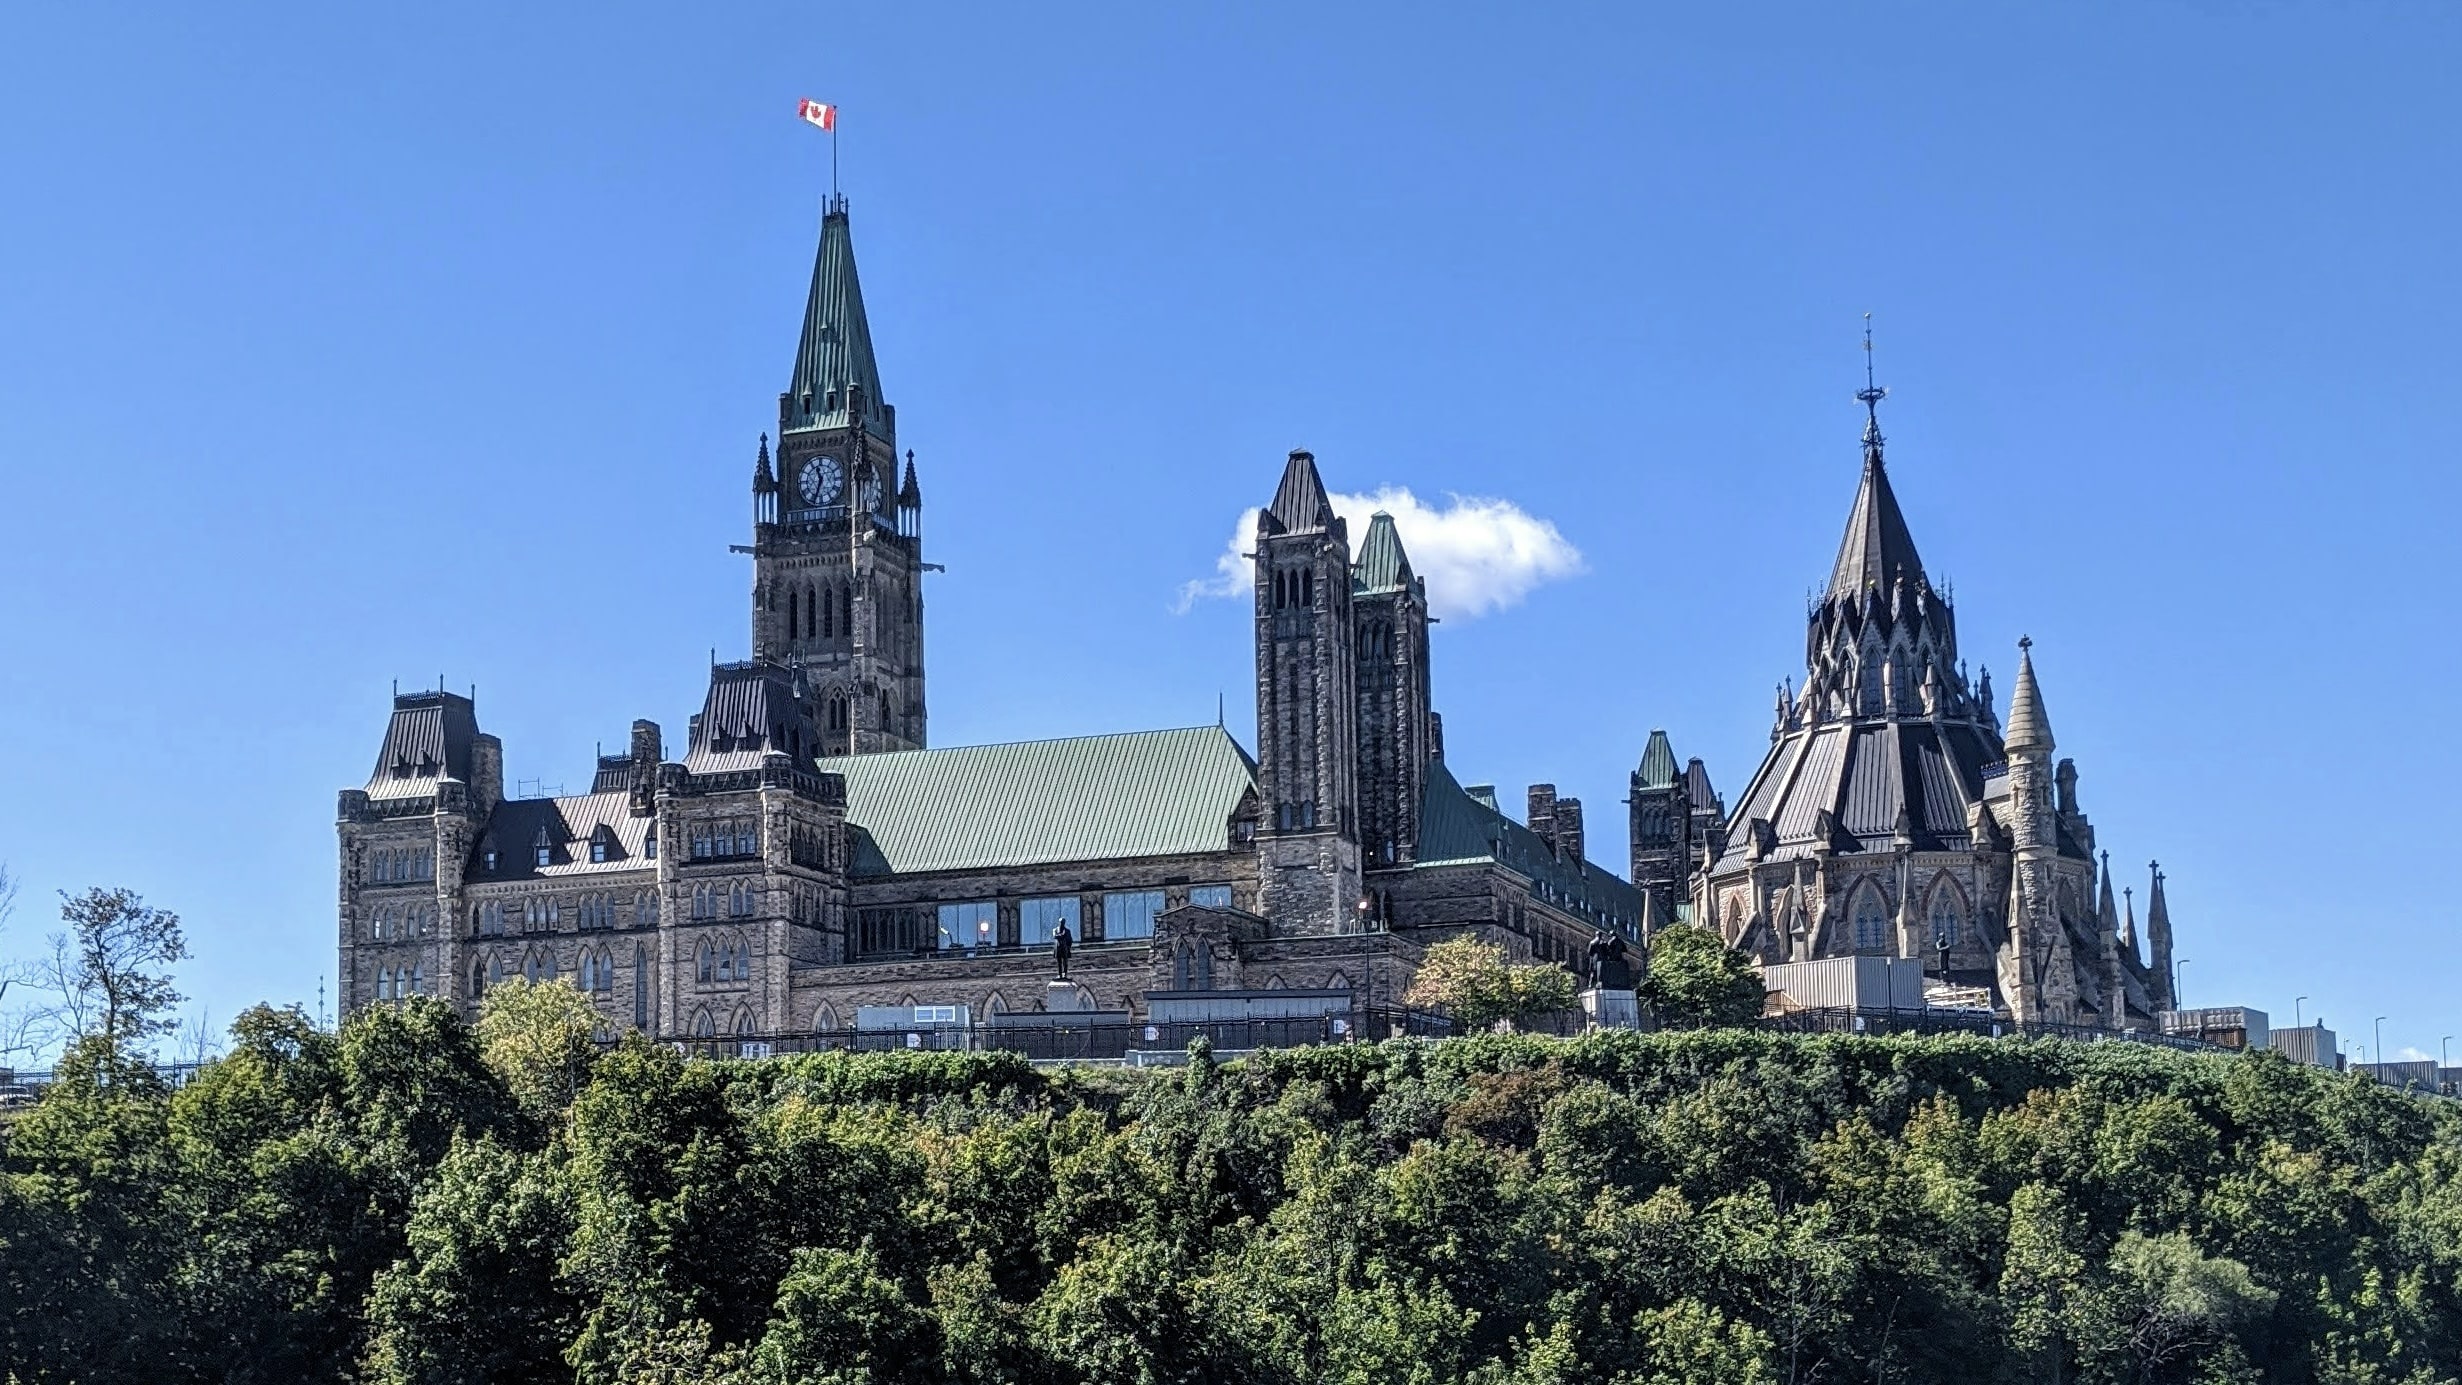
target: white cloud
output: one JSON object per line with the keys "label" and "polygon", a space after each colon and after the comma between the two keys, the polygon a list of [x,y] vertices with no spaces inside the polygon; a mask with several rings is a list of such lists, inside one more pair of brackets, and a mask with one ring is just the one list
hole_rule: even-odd
{"label": "white cloud", "polygon": [[[1441,508],[1422,501],[1406,488],[1386,487],[1369,494],[1330,493],[1329,499],[1347,525],[1354,549],[1363,540],[1372,514],[1380,510],[1390,514],[1414,570],[1426,582],[1431,613],[1442,619],[1463,620],[1511,607],[1538,586],[1582,572],[1582,556],[1550,521],[1533,516],[1508,500],[1448,494]],[[1243,510],[1210,578],[1188,582],[1181,589],[1176,607],[1184,613],[1197,599],[1240,597],[1254,590],[1253,562],[1243,555],[1254,551],[1258,509]]]}

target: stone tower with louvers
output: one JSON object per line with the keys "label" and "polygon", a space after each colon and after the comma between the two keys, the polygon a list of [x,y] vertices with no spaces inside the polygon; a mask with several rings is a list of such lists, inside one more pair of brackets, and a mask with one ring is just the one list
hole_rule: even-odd
{"label": "stone tower with louvers", "polygon": [[825,214],[791,380],[780,398],[775,452],[764,435],[755,454],[752,642],[754,659],[802,669],[825,755],[915,749],[927,745],[923,626],[921,496],[912,452],[898,453],[895,408],[884,399],[855,265],[846,202],[833,196]]}
{"label": "stone tower with louvers", "polygon": [[1357,760],[1358,704],[1351,559],[1345,522],[1334,514],[1311,453],[1293,451],[1271,504],[1259,513],[1254,557],[1259,791],[1263,818],[1258,835],[1260,913],[1301,932],[1338,932],[1357,926],[1356,909],[1363,896]]}

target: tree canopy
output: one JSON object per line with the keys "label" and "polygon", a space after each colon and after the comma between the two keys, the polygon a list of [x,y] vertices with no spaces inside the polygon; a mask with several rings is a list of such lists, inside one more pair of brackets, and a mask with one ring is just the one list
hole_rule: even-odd
{"label": "tree canopy", "polygon": [[1751,957],[1729,946],[1714,932],[1704,927],[1678,924],[1659,929],[1651,938],[1647,973],[1640,988],[1642,1001],[1663,1026],[1685,1028],[1743,1023],[1760,1014],[1766,990]]}
{"label": "tree canopy", "polygon": [[[176,1090],[135,1072],[105,1083],[77,1063],[8,1132],[0,1166],[0,1360],[19,1382],[694,1382],[1477,1382],[1481,1385],[1779,1385],[1783,1382],[2435,1382],[2462,1379],[2462,1121],[2453,1107],[2258,1054],[2228,1059],[2111,1042],[1786,1036],[1741,1029],[1325,1045],[1154,1070],[1041,1069],[1005,1053],[837,1054],[715,1064],[628,1040],[563,1080],[558,1021],[510,1050],[430,1000],[362,1009],[335,1035],[293,1010],[253,1009],[233,1026],[232,1051]],[[496,1014],[555,1010],[549,986]]]}
{"label": "tree canopy", "polygon": [[1516,1023],[1569,1008],[1575,1000],[1574,980],[1563,966],[1554,962],[1513,963],[1501,946],[1463,936],[1428,946],[1404,998],[1409,1005],[1443,1009],[1466,1033],[1484,1030],[1501,1021]]}

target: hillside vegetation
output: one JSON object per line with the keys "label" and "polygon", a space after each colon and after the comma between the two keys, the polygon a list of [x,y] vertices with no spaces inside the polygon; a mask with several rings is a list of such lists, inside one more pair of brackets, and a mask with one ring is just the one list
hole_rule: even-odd
{"label": "hillside vegetation", "polygon": [[712,1065],[632,1042],[595,1061],[515,1023],[479,1034],[431,1002],[370,1009],[330,1036],[291,1012],[253,1011],[236,1027],[234,1051],[176,1093],[90,1044],[8,1135],[0,1202],[0,1356],[19,1381],[957,1382],[1505,1382],[2444,1381],[2462,1378],[2462,1136],[2450,1108],[2263,1056],[2204,1057],[2124,1044],[1786,1037],[1739,1030],[1327,1046],[1157,1071],[1039,1070],[1005,1055],[833,1055]]}

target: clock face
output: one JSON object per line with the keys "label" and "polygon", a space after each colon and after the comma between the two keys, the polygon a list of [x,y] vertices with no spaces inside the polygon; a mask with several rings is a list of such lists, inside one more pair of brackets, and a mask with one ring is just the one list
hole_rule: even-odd
{"label": "clock face", "polygon": [[832,457],[820,456],[807,461],[800,472],[799,481],[800,496],[808,506],[822,506],[834,502],[842,491],[844,476],[840,463]]}

